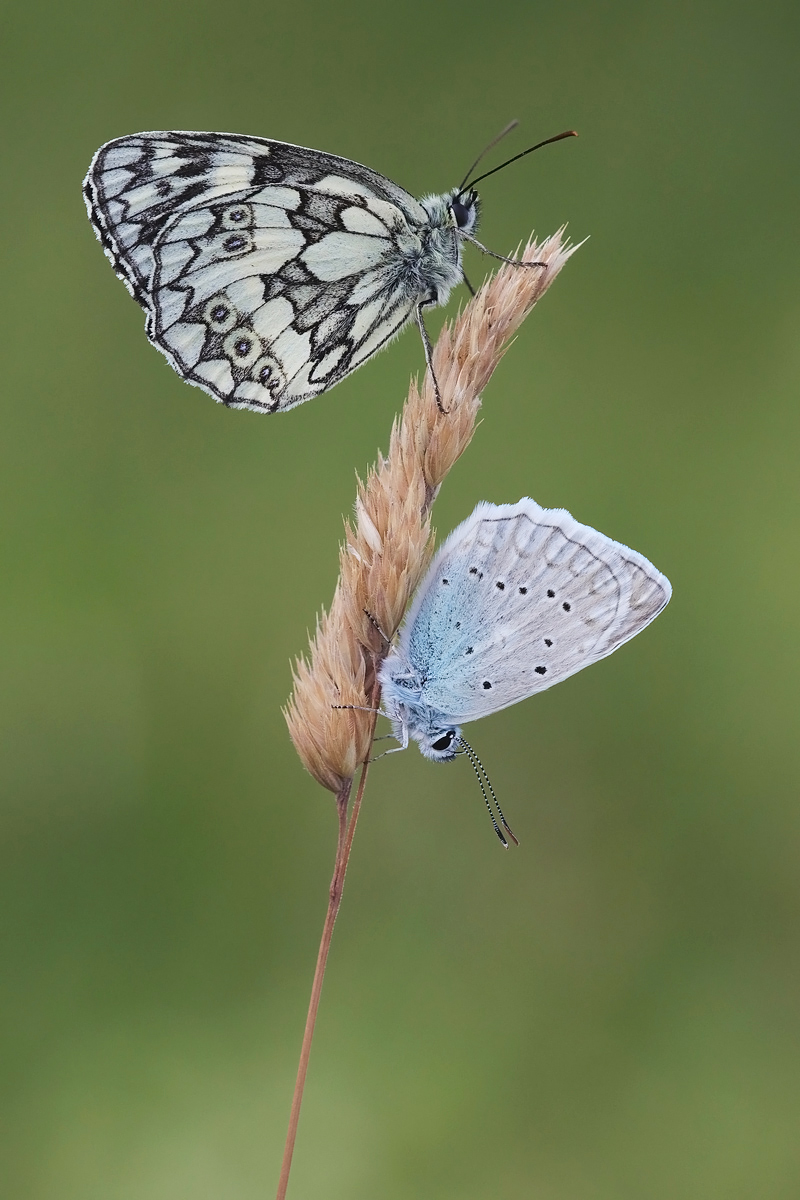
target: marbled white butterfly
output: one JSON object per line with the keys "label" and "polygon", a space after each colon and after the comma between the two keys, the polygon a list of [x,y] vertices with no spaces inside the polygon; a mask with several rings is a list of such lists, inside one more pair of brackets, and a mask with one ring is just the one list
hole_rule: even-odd
{"label": "marbled white butterfly", "polygon": [[145,311],[147,336],[182,377],[227,406],[265,412],[285,411],[331,388],[384,346],[414,317],[419,324],[429,367],[430,346],[422,319],[423,307],[445,304],[453,287],[462,281],[461,244],[474,239],[480,200],[470,184],[418,200],[380,174],[351,160],[281,142],[231,134],[183,132],[146,132],[111,140],[96,152],[83,185],[89,217],[114,270]]}

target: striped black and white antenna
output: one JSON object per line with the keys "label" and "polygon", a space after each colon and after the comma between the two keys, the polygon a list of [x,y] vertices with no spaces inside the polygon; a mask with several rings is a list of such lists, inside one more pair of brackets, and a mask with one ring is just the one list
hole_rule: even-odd
{"label": "striped black and white antenna", "polygon": [[508,842],[496,820],[484,784],[484,778],[503,827],[515,845],[519,846],[519,841],[508,824],[500,807],[487,773],[476,753],[468,742],[460,736],[457,741],[463,748],[463,752],[468,757],[478,780],[481,791],[495,831],[504,848],[508,849]]}

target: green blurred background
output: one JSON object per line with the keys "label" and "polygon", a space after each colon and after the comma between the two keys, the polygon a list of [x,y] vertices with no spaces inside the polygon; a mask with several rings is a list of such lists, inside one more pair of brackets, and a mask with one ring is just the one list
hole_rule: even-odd
{"label": "green blurred background", "polygon": [[[96,147],[116,135],[154,128],[229,130],[276,137],[358,158],[417,194],[454,185],[482,145],[512,116],[522,120],[505,153],[572,126],[582,137],[547,149],[484,184],[483,240],[506,253],[533,228],[590,237],[527,324],[485,394],[485,421],[435,506],[436,526],[446,533],[483,498],[502,503],[530,494],[638,548],[673,580],[675,599],[656,625],[619,654],[546,694],[469,728],[523,847],[502,853],[467,763],[437,768],[413,750],[380,763],[371,777],[324,993],[289,1195],[300,1200],[794,1200],[800,1193],[800,826],[797,691],[800,183],[797,149],[800,11],[795,3],[451,3],[92,3],[15,2],[3,6],[3,350],[0,651],[1,1194],[11,1200],[252,1200],[273,1195],[335,843],[334,802],[299,767],[279,712],[290,688],[290,663],[334,586],[341,521],[423,358],[414,332],[326,396],[280,418],[226,410],[180,380],[144,338],[142,314],[113,274],[86,220],[79,184]],[[468,249],[467,272],[479,279],[486,265]]]}

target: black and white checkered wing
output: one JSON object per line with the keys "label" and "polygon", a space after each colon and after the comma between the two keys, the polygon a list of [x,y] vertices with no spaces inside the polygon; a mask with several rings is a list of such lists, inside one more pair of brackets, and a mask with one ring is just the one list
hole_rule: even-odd
{"label": "black and white checkered wing", "polygon": [[268,411],[285,410],[330,388],[382,347],[407,321],[418,298],[403,271],[404,252],[415,245],[429,217],[410,195],[370,168],[335,156],[269,140],[217,134],[151,133],[116,139],[97,152],[84,184],[89,215],[114,269],[147,313],[147,334],[182,376],[229,406]]}

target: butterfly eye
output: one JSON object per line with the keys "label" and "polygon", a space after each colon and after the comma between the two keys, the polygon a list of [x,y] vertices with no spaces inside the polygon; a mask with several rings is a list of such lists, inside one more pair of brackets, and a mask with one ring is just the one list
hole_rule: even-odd
{"label": "butterfly eye", "polygon": [[454,735],[452,732],[449,732],[442,737],[431,743],[432,749],[439,751],[444,751],[450,748]]}
{"label": "butterfly eye", "polygon": [[465,205],[456,199],[451,202],[451,210],[457,226],[460,229],[471,227],[474,222],[474,204]]}

